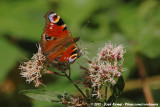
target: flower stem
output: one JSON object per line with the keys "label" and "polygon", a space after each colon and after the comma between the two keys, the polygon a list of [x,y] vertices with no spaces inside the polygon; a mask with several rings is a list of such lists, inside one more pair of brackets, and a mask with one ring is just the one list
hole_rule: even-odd
{"label": "flower stem", "polygon": [[82,95],[86,100],[88,98],[86,96],[78,86],[78,85],[74,83],[72,79],[71,79],[69,74],[69,76],[65,73],[67,72],[64,73],[65,75],[70,81],[77,89]]}
{"label": "flower stem", "polygon": [[108,88],[109,87],[105,86],[105,98],[104,102],[108,101],[107,100],[107,92]]}
{"label": "flower stem", "polygon": [[61,76],[66,76],[57,72],[52,71],[48,71],[45,73],[52,74],[53,74]]}
{"label": "flower stem", "polygon": [[71,72],[69,68],[69,78],[71,76]]}

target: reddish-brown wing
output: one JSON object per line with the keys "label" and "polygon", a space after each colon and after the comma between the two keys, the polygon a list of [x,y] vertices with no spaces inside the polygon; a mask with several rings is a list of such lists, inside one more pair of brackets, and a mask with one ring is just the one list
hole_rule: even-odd
{"label": "reddish-brown wing", "polygon": [[78,52],[76,46],[76,40],[77,42],[79,38],[73,38],[69,30],[63,21],[60,17],[59,15],[58,15],[54,12],[48,12],[46,16],[46,26],[42,35],[41,42],[40,44],[42,49],[43,54],[44,54],[49,62],[53,62],[57,61],[61,62],[66,61],[70,63],[74,62],[74,61],[77,57]]}

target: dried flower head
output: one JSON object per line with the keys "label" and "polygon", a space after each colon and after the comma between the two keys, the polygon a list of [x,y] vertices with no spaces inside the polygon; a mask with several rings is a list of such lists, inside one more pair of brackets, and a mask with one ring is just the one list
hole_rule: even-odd
{"label": "dried flower head", "polygon": [[80,53],[79,51],[80,56],[83,56],[84,58],[89,59],[88,56],[89,53],[85,50],[88,48],[82,48],[81,50],[79,46]]}
{"label": "dried flower head", "polygon": [[61,103],[66,105],[68,107],[89,107],[89,106],[84,99],[85,98],[83,98],[79,96],[71,96],[73,95],[64,94],[62,98],[62,102]]}
{"label": "dried flower head", "polygon": [[26,82],[30,83],[31,82],[33,81],[34,82],[36,87],[38,87],[38,86],[43,83],[41,83],[39,78],[43,77],[42,76],[40,72],[44,70],[44,63],[45,57],[41,52],[41,47],[39,46],[38,52],[35,54],[33,56],[28,62],[23,62],[19,67],[19,68],[21,71],[20,76],[21,74],[21,76],[26,78]]}

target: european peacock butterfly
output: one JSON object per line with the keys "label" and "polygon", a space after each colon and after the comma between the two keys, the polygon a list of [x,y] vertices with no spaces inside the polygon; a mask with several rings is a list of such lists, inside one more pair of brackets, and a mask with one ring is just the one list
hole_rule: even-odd
{"label": "european peacock butterfly", "polygon": [[64,22],[60,17],[59,15],[58,15],[54,12],[51,11],[47,13],[45,17],[46,19],[46,25],[43,32],[41,39],[40,45],[42,50],[43,55],[47,57],[46,58],[49,63],[66,62],[70,64],[74,62],[78,56],[78,49],[76,48],[77,44],[76,43],[79,39],[79,37],[73,38],[70,31]]}

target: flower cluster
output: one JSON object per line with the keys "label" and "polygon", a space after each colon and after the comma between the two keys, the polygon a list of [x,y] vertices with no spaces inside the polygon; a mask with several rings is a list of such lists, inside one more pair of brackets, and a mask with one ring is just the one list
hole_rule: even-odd
{"label": "flower cluster", "polygon": [[103,82],[106,82],[110,84],[114,84],[116,83],[114,79],[114,78],[118,78],[121,74],[122,70],[123,72],[123,68],[121,68],[121,67],[123,63],[123,56],[124,52],[123,47],[122,45],[117,46],[119,47],[114,46],[110,43],[108,44],[106,44],[104,48],[102,48],[98,54],[98,55],[97,59],[93,61],[89,61],[89,69],[90,73],[91,81],[93,85],[94,86],[98,86],[96,85],[100,86]]}
{"label": "flower cluster", "polygon": [[[97,57],[93,60],[88,60],[89,66],[88,70],[85,70],[85,72],[89,75],[84,77],[89,81],[84,84],[91,82],[91,87],[96,87],[94,91],[95,95],[99,98],[101,97],[100,92],[100,88],[102,85],[106,85],[108,86],[112,84],[113,86],[116,83],[115,78],[117,78],[121,76],[121,73],[125,70],[122,68],[123,60],[123,54],[125,53],[124,48],[122,45],[116,46],[114,46],[110,43],[109,43],[104,46],[104,47],[99,50]],[[86,73],[85,74],[86,76]]]}
{"label": "flower cluster", "polygon": [[33,81],[34,82],[36,87],[38,87],[38,86],[43,83],[41,83],[39,78],[43,77],[42,76],[40,72],[44,70],[44,60],[46,59],[45,57],[41,52],[41,47],[39,46],[38,52],[35,54],[33,56],[28,62],[23,62],[20,66],[19,68],[21,71],[20,75],[23,77],[25,77],[27,82],[29,83]]}

